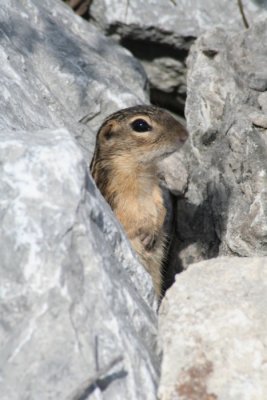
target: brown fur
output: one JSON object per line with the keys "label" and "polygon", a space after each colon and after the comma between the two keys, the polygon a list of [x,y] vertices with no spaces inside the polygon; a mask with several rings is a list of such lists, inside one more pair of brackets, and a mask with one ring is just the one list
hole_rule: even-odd
{"label": "brown fur", "polygon": [[[97,185],[101,192],[112,208],[117,217],[122,224],[131,242],[132,246],[137,253],[143,265],[151,275],[157,296],[161,298],[162,282],[161,268],[164,257],[165,234],[163,226],[166,215],[162,192],[159,183],[156,164],[159,160],[179,149],[187,138],[188,134],[185,128],[168,113],[157,107],[141,105],[118,111],[107,118],[100,128],[97,134],[95,150],[90,169]],[[140,118],[147,122],[152,129],[147,132],[136,132],[130,124]]]}

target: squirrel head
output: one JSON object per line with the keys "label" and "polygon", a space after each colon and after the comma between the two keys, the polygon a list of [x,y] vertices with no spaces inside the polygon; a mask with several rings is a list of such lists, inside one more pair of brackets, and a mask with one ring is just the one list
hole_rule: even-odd
{"label": "squirrel head", "polygon": [[140,105],[133,107],[127,108],[110,115],[102,124],[97,134],[96,143],[96,149],[101,158],[126,157],[133,159],[137,162],[143,164],[156,162],[174,152],[180,148],[188,138],[188,133],[185,127],[170,114],[162,109],[154,106]]}

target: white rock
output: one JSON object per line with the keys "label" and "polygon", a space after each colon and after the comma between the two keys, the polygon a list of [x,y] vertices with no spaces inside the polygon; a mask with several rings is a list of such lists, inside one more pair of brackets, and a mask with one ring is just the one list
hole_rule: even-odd
{"label": "white rock", "polygon": [[161,305],[159,325],[160,337],[163,347],[163,360],[159,394],[159,400],[241,400],[265,400],[267,396],[266,339],[267,320],[266,316],[267,302],[267,257],[249,258],[226,257],[210,260],[191,265],[188,270],[177,276],[176,282],[168,292]]}
{"label": "white rock", "polygon": [[92,377],[118,357],[123,358],[95,382],[84,388],[90,392],[100,389],[103,399],[120,399],[122,395],[130,399],[143,399],[144,394],[151,400],[156,398],[158,360],[155,352],[156,334],[156,318],[146,299],[151,289],[151,280],[133,256],[122,231],[87,174],[87,166],[77,145],[66,129],[48,130],[37,131],[0,131],[0,165],[1,187],[0,210],[0,252],[1,256],[0,273],[0,374],[1,400],[19,400],[23,398],[44,400],[52,398],[67,399],[70,394],[81,388],[84,381]]}

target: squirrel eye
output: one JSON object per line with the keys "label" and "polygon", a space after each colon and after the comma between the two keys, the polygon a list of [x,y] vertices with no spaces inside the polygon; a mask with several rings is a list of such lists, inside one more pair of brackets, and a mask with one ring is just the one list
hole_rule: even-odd
{"label": "squirrel eye", "polygon": [[137,119],[131,123],[131,125],[134,131],[139,132],[146,132],[151,130],[152,129],[151,127],[145,120],[141,119]]}

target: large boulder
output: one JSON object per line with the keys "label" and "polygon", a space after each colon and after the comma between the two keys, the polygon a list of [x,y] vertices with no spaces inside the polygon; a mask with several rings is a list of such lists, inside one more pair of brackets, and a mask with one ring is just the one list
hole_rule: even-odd
{"label": "large boulder", "polygon": [[[186,94],[186,58],[190,47],[198,36],[215,27],[220,27],[228,30],[244,31],[244,25],[237,1],[219,0],[190,0],[186,1],[164,0],[149,0],[145,1],[139,0],[122,1],[118,0],[92,0],[90,7],[90,14],[93,22],[103,31],[117,40],[124,46],[131,50],[135,56],[141,60],[146,70],[151,86],[151,94],[153,103],[167,107],[179,114],[183,113]],[[243,0],[244,10],[249,23],[253,24],[259,16],[267,16],[267,11],[262,1],[255,4],[250,0]]]}
{"label": "large boulder", "polygon": [[188,94],[186,108],[187,125],[190,133],[190,142],[191,146],[189,176],[186,199],[179,201],[177,221],[178,235],[180,239],[180,257],[184,265],[203,259],[219,255],[260,256],[267,255],[267,168],[266,145],[267,75],[265,69],[267,54],[265,43],[267,39],[267,22],[263,21],[241,34],[230,34],[221,28],[211,31],[200,37],[192,48],[188,63]]}
{"label": "large boulder", "polygon": [[155,351],[156,333],[156,319],[144,295],[151,291],[149,278],[133,256],[121,230],[87,174],[87,166],[78,147],[70,133],[64,129],[37,131],[0,131],[1,199],[0,253],[1,257],[1,304],[0,356],[1,368],[1,400],[18,400],[23,398],[43,400],[53,398],[67,399],[89,392],[103,392],[102,399],[120,399],[123,393],[130,399],[142,399],[145,393],[149,393],[149,399],[155,399],[158,362]]}
{"label": "large boulder", "polygon": [[267,394],[265,335],[267,320],[263,317],[266,306],[265,288],[267,257],[243,258],[232,256],[267,256],[267,169],[266,144],[267,78],[265,67],[267,60],[266,44],[267,36],[267,21],[262,21],[243,33],[234,34],[218,28],[201,36],[192,47],[188,61],[188,94],[186,106],[187,124],[190,136],[188,155],[189,176],[185,199],[178,200],[177,213],[177,235],[179,239],[179,262],[185,267],[198,260],[225,255],[233,257],[214,259],[189,266],[188,270],[177,276],[175,285],[167,292],[160,310],[160,338],[163,349],[163,359],[159,392],[159,400],[212,400],[265,399]]}
{"label": "large boulder", "polygon": [[190,266],[188,270],[177,276],[176,282],[167,293],[160,308],[159,327],[159,334],[163,349],[163,359],[159,392],[159,400],[237,400],[241,399],[252,400],[265,400],[267,396],[267,376],[266,361],[267,353],[266,340],[267,318],[266,314],[267,300],[267,257],[254,258],[224,257],[198,263]]}
{"label": "large boulder", "polygon": [[156,320],[151,279],[135,257],[121,228],[88,174],[89,155],[93,152],[95,128],[106,115],[117,109],[146,101],[146,78],[142,68],[127,51],[105,38],[86,22],[79,18],[61,1],[50,0],[8,1],[0,8],[1,30],[0,70],[1,74],[0,121],[0,214],[1,218],[0,231],[0,310],[0,391],[2,400],[14,400],[81,399],[90,394],[92,398],[113,399],[156,399],[159,364],[159,358],[156,351]]}
{"label": "large boulder", "polygon": [[1,51],[0,55],[2,95],[0,99],[0,129],[35,129],[66,126],[79,141],[87,157],[93,152],[95,132],[105,116],[121,108],[138,104],[148,101],[147,78],[141,65],[129,52],[103,36],[91,25],[74,14],[70,8],[61,1],[45,1],[31,0],[26,6],[22,0],[14,1],[8,0],[0,10],[1,24]]}

